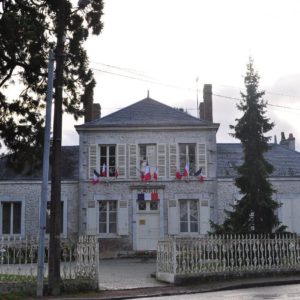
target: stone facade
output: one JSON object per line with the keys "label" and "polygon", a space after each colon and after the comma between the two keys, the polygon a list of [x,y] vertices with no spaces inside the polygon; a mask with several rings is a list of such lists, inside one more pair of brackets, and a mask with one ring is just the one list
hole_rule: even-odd
{"label": "stone facade", "polygon": [[[98,119],[76,127],[79,135],[79,147],[68,147],[63,151],[65,158],[61,161],[66,162],[64,179],[62,183],[62,200],[64,204],[64,235],[83,234],[94,235],[100,239],[100,257],[107,257],[122,255],[127,255],[133,251],[155,251],[158,240],[169,236],[197,236],[205,234],[210,230],[210,220],[217,223],[224,222],[224,209],[230,209],[230,205],[242,198],[234,184],[235,167],[242,162],[242,147],[237,144],[217,144],[216,137],[218,125],[209,120],[201,120],[147,98],[136,104],[103,118]],[[291,232],[300,232],[300,154],[292,149],[285,149],[283,145],[273,145],[267,154],[267,158],[275,167],[275,171],[270,179],[276,191],[273,198],[283,204],[278,211],[279,217]],[[31,178],[4,171],[4,163],[0,173],[0,202],[22,202],[21,235],[37,235],[38,227],[39,202],[41,195],[41,187],[40,174]],[[192,163],[195,171],[201,168],[206,177],[204,182],[199,181],[199,177],[192,175],[178,180],[174,170],[180,166],[180,145],[193,145],[194,154]],[[158,170],[158,180],[140,181],[140,156],[141,146],[150,145],[154,153],[151,167],[152,177],[155,166]],[[100,182],[92,184],[94,174],[101,174],[101,147],[110,147],[114,149],[112,164],[115,169],[120,168],[120,173],[117,177],[113,175],[100,177]],[[147,197],[153,194],[157,195],[157,199],[139,199],[140,195]],[[0,220],[0,235],[2,232],[2,220]]]}
{"label": "stone facade", "polygon": [[[206,219],[206,223],[199,226],[205,226],[207,231],[209,218],[214,218],[214,214],[210,215],[210,210],[212,213],[216,202],[216,142],[214,129],[194,130],[150,129],[152,130],[143,129],[139,130],[135,128],[134,130],[116,130],[83,132],[79,131],[80,135],[79,166],[80,170],[79,174],[80,178],[80,193],[79,197],[80,205],[80,232],[86,232],[91,233],[89,230],[89,222],[97,222],[97,216],[91,216],[88,211],[97,210],[97,201],[102,200],[117,200],[119,205],[121,203],[127,207],[127,220],[124,225],[127,229],[120,229],[126,233],[113,235],[98,235],[103,239],[101,244],[104,249],[112,248],[125,251],[126,249],[137,250],[136,232],[137,212],[136,213],[137,197],[137,192],[145,190],[158,190],[162,204],[160,211],[161,216],[160,221],[162,227],[160,234],[161,238],[171,234],[178,234],[179,230],[173,228],[169,221],[170,211],[174,214],[173,218],[178,219],[178,199],[196,199],[199,203],[199,210],[201,215],[201,209],[209,214]],[[193,144],[197,143],[201,143],[206,145],[207,161],[207,178],[205,184],[200,183],[197,177],[191,177],[187,180],[176,180],[174,176],[169,174],[170,165],[169,164],[169,145],[182,143]],[[100,179],[100,183],[95,185],[91,184],[91,180],[88,169],[89,165],[89,145],[117,145],[119,144],[126,145],[126,172],[125,178],[117,178]],[[128,171],[130,167],[129,162],[129,148],[132,144],[136,145],[143,144],[162,144],[166,145],[166,166],[167,174],[162,179],[159,175],[158,181],[141,182],[138,171],[134,179],[130,177]],[[96,170],[100,172],[100,164]]]}
{"label": "stone facade", "polygon": [[[39,221],[39,208],[41,196],[41,181],[0,181],[0,202],[22,202],[21,235],[31,235],[36,236],[38,235]],[[62,188],[61,199],[64,203],[64,230],[63,235],[67,236],[73,235],[78,233],[78,211],[79,213],[78,204],[78,181],[68,182],[62,181]],[[50,194],[51,188],[49,184],[49,196]],[[0,230],[2,227],[1,223]]]}

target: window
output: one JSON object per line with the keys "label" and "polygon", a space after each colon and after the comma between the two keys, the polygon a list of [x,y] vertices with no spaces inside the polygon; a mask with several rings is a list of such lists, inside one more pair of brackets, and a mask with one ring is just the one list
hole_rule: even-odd
{"label": "window", "polygon": [[99,201],[99,232],[105,234],[114,233],[112,234],[117,233],[117,201]]}
{"label": "window", "polygon": [[[47,202],[46,220],[46,233],[50,233],[50,202]],[[61,201],[61,208],[60,225],[60,231],[61,235],[63,233],[64,225],[64,203],[65,202]]]}
{"label": "window", "polygon": [[22,207],[21,202],[3,202],[1,203],[2,207],[2,234],[21,234],[21,215]]}
{"label": "window", "polygon": [[197,233],[198,231],[198,201],[196,200],[181,200],[179,201],[180,213],[180,232],[185,233]]}
{"label": "window", "polygon": [[155,170],[153,169],[157,166],[156,157],[156,145],[139,145],[139,151],[140,165],[140,169],[141,171],[145,171],[145,167],[148,160],[148,165],[150,166],[151,170]]}
{"label": "window", "polygon": [[194,144],[179,144],[179,166],[181,171],[183,171],[187,162],[189,162],[189,175],[194,175],[194,174],[196,171],[196,145]]}
{"label": "window", "polygon": [[[103,145],[101,146],[100,147],[100,174],[103,178],[103,176],[108,177],[113,177],[115,176],[116,166],[116,146],[114,145]],[[106,168],[105,171],[105,172],[107,174],[103,175],[102,170],[102,168],[105,163]]]}

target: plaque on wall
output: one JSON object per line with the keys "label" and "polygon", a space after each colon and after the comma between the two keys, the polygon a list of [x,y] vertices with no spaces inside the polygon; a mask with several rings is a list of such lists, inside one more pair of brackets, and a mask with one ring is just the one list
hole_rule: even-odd
{"label": "plaque on wall", "polygon": [[176,200],[169,200],[169,207],[176,207]]}
{"label": "plaque on wall", "polygon": [[88,201],[88,208],[95,208],[95,201]]}

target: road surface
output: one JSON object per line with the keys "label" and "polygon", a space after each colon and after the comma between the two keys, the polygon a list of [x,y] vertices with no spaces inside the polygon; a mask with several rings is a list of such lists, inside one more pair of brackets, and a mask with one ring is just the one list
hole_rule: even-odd
{"label": "road surface", "polygon": [[139,300],[159,300],[157,299],[166,300],[207,300],[244,300],[277,299],[300,300],[300,284],[288,285],[268,287],[264,287],[243,289],[235,290],[214,292],[202,293],[183,295],[171,296],[157,297],[143,298],[139,298]]}

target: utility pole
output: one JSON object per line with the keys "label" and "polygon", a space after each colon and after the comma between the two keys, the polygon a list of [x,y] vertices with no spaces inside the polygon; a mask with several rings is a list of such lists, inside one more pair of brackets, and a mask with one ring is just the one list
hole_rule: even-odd
{"label": "utility pole", "polygon": [[200,116],[199,112],[199,108],[198,93],[198,85],[199,77],[196,77],[196,92],[197,106],[196,112],[197,116],[195,117],[199,118]]}
{"label": "utility pole", "polygon": [[60,240],[61,226],[60,222],[61,218],[61,153],[62,127],[62,117],[63,83],[64,54],[65,32],[65,18],[66,0],[58,1],[57,16],[57,46],[55,52],[56,67],[55,90],[54,124],[53,129],[53,151],[51,185],[50,219],[50,230],[49,253],[49,272],[48,277],[49,291],[51,295],[56,296],[60,294],[60,287],[61,283],[60,272]]}
{"label": "utility pole", "polygon": [[53,82],[54,60],[54,56],[51,50],[49,54],[48,71],[48,84],[47,91],[46,112],[44,138],[43,163],[43,177],[42,182],[41,197],[39,218],[39,229],[38,252],[38,258],[37,281],[37,296],[42,298],[43,294],[44,265],[45,247],[45,242],[46,220],[47,197],[48,191],[48,181],[49,163],[50,141],[51,119],[52,102],[53,94]]}

